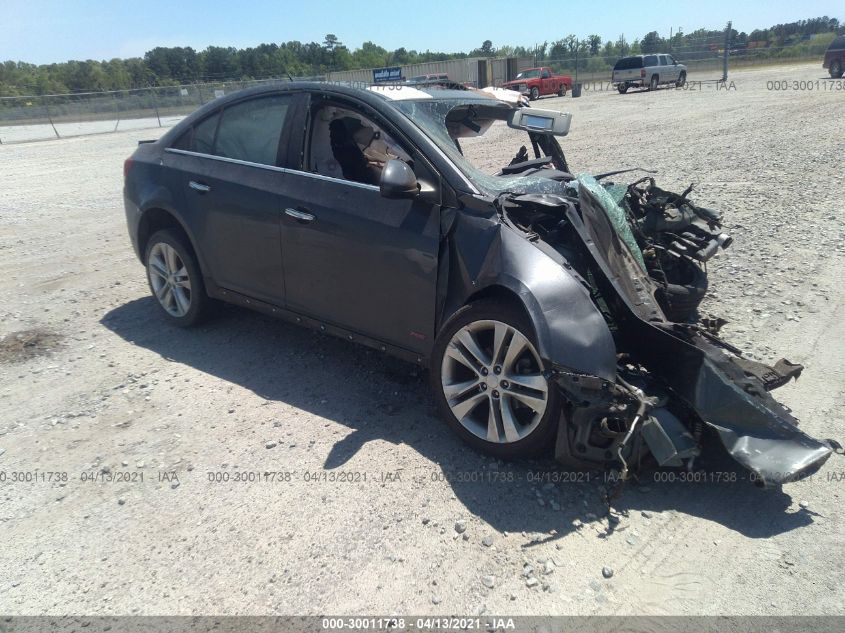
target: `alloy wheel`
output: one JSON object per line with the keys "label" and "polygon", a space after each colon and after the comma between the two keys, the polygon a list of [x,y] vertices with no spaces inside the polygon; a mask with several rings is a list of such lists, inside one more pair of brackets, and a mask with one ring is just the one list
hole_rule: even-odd
{"label": "alloy wheel", "polygon": [[500,444],[517,442],[532,433],[540,423],[548,405],[548,385],[538,353],[527,337],[515,327],[499,321],[484,320],[470,323],[457,331],[447,345],[441,368],[441,382],[444,395],[451,412],[464,428],[483,440]]}
{"label": "alloy wheel", "polygon": [[166,243],[158,242],[151,248],[147,264],[151,286],[156,297],[164,309],[171,315],[175,317],[184,317],[189,311],[191,304],[191,281],[185,264],[176,249]]}

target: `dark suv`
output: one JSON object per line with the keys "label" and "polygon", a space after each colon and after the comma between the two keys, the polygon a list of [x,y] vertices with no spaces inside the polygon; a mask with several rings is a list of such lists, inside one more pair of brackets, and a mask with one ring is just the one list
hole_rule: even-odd
{"label": "dark suv", "polygon": [[[577,468],[618,464],[624,478],[650,451],[659,465],[690,466],[703,447],[705,428],[720,438],[732,456],[764,482],[787,482],[813,471],[830,456],[831,447],[800,432],[791,414],[767,393],[799,373],[802,367],[783,361],[771,367],[739,356],[735,348],[717,338],[715,321],[677,323],[670,318],[678,265],[695,266],[726,245],[716,214],[659,188],[648,177],[625,187],[602,181],[610,175],[573,177],[557,138],[569,133],[570,115],[525,106],[513,91],[390,86],[361,89],[311,82],[252,88],[211,101],[154,142],[141,144],[126,163],[124,198],[130,236],[162,314],[175,325],[188,326],[202,319],[212,298],[255,309],[389,352],[429,367],[436,403],[445,420],[471,445],[503,458],[554,449],[558,459]],[[478,138],[493,128],[497,139],[516,141],[513,155],[494,158]]]}
{"label": "dark suv", "polygon": [[831,77],[837,79],[842,77],[845,66],[845,34],[835,38],[831,43],[825,53],[822,67],[828,69],[829,73]]}

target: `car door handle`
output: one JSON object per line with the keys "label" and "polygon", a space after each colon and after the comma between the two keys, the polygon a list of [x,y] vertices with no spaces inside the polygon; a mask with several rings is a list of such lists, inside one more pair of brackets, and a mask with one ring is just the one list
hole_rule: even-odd
{"label": "car door handle", "polygon": [[203,183],[197,182],[192,180],[188,182],[189,187],[201,193],[205,193],[210,191],[211,187]]}
{"label": "car door handle", "polygon": [[285,214],[301,222],[307,223],[313,221],[316,217],[312,214],[307,212],[292,208],[285,208]]}

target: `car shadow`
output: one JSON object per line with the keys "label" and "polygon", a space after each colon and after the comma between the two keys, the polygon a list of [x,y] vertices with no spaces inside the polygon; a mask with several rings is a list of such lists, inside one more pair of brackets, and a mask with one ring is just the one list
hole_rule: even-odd
{"label": "car shadow", "polygon": [[[210,322],[186,331],[164,322],[151,296],[121,304],[104,315],[100,323],[125,340],[162,356],[246,389],[271,402],[281,402],[348,427],[352,431],[330,448],[323,464],[327,470],[344,466],[366,443],[375,440],[410,446],[433,464],[431,470],[418,476],[447,481],[468,512],[480,517],[499,532],[532,534],[528,545],[556,539],[572,531],[596,529],[607,537],[619,528],[608,518],[606,495],[617,487],[603,472],[570,473],[550,458],[504,462],[481,455],[464,444],[439,418],[428,388],[427,373],[418,367],[355,344],[231,306],[221,306]],[[641,474],[638,482],[628,483],[610,505],[614,516],[671,512],[684,513],[720,523],[751,538],[764,538],[812,523],[812,515],[806,511],[788,512],[792,499],[780,489],[761,491],[746,481],[731,483],[707,481],[681,482],[658,470]],[[707,466],[728,471],[733,465]]]}

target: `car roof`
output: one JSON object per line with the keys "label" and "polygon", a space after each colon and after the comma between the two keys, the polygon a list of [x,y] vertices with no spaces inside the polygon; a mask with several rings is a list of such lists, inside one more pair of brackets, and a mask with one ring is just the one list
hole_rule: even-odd
{"label": "car roof", "polygon": [[395,109],[397,101],[427,101],[458,100],[467,102],[505,104],[507,103],[490,94],[464,88],[459,89],[455,88],[456,84],[441,82],[415,85],[399,84],[371,84],[363,82],[340,82],[288,81],[278,80],[264,83],[260,85],[238,90],[211,100],[183,119],[161,137],[160,142],[166,145],[179,136],[183,131],[211,113],[231,103],[257,96],[275,94],[282,92],[303,92],[322,93],[333,96],[346,96],[358,99],[377,109],[384,106]]}
{"label": "car roof", "polygon": [[413,99],[464,99],[474,101],[499,100],[494,96],[467,89],[459,84],[443,80],[438,80],[414,85],[402,84],[372,84],[360,82],[279,81],[271,82],[235,91],[206,103],[200,110],[204,110],[208,107],[220,107],[230,102],[267,93],[276,93],[282,91],[301,91],[333,93],[361,98],[365,100],[375,97],[388,102]]}

